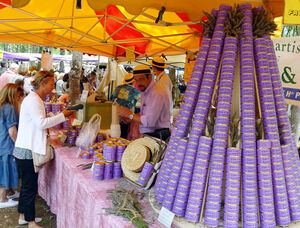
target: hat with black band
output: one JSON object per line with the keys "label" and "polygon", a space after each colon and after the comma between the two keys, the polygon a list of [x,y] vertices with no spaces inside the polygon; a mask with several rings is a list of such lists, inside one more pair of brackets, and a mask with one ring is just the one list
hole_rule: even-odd
{"label": "hat with black band", "polygon": [[123,84],[130,84],[134,82],[135,81],[132,73],[129,73],[124,76]]}
{"label": "hat with black band", "polygon": [[153,60],[148,61],[148,63],[152,65],[153,66],[160,68],[166,68],[168,67],[166,63],[165,65],[165,59],[161,57],[154,57]]}
{"label": "hat with black band", "polygon": [[152,74],[149,66],[147,65],[140,65],[136,66],[133,70],[133,76],[140,75]]}

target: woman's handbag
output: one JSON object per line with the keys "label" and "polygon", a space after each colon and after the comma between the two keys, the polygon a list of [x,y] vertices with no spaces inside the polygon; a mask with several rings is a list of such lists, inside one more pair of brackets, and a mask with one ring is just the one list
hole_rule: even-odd
{"label": "woman's handbag", "polygon": [[47,162],[51,161],[54,157],[54,148],[51,144],[50,142],[50,138],[48,136],[47,141],[46,150],[46,154],[44,155],[33,152],[32,153],[33,161],[35,172],[38,172],[40,168],[42,168]]}

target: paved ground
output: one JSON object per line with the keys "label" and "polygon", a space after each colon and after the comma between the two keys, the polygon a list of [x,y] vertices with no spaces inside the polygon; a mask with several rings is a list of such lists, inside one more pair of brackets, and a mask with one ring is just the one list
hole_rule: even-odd
{"label": "paved ground", "polygon": [[[43,217],[43,221],[39,224],[41,225],[45,228],[56,228],[56,215],[52,214],[48,206],[44,200],[41,197],[37,196],[36,203],[36,217]],[[19,216],[17,211],[17,207],[12,207],[14,208],[10,208],[0,209],[0,228],[24,228],[28,226],[19,226],[18,223],[18,218]]]}

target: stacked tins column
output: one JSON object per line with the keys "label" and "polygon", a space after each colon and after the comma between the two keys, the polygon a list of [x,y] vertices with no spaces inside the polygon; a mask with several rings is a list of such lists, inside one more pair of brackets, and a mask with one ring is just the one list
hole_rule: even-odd
{"label": "stacked tins column", "polygon": [[257,140],[257,150],[258,172],[258,176],[259,196],[260,214],[261,228],[276,227],[275,215],[274,202],[273,191],[272,176],[271,159],[270,154],[271,142],[267,140]]}
{"label": "stacked tins column", "polygon": [[[300,198],[300,175],[299,168],[300,170],[299,156],[295,142],[292,136],[291,131],[289,119],[286,109],[286,102],[285,102],[283,90],[279,73],[276,57],[272,41],[268,37],[266,37],[269,64],[272,83],[274,94],[276,109],[280,137],[282,144],[289,146],[293,149],[292,154],[293,152],[293,159],[295,159],[294,164],[293,170],[295,170],[293,173],[293,179],[296,181],[297,189]],[[299,217],[295,215],[291,217],[294,222],[294,216]],[[288,172],[290,172],[291,168],[290,166]],[[285,162],[284,157],[283,160]]]}
{"label": "stacked tins column", "polygon": [[267,47],[267,53],[269,64],[271,78],[274,95],[276,110],[279,131],[280,137],[282,144],[281,149],[287,187],[289,202],[291,217],[292,221],[300,221],[300,197],[299,192],[300,194],[299,161],[299,155],[296,147],[294,143],[291,131],[288,115],[286,109],[286,103],[284,98],[282,86],[280,77],[276,58],[272,41],[270,40],[270,36],[265,36]]}
{"label": "stacked tins column", "polygon": [[240,10],[244,10],[244,18],[242,26],[243,36],[240,40],[240,80],[241,102],[241,131],[242,153],[242,187],[243,223],[244,227],[258,227],[258,209],[257,186],[256,153],[256,136],[255,103],[255,90],[254,57],[253,50],[252,17],[251,5],[245,4],[240,6]]}
{"label": "stacked tins column", "polygon": [[205,128],[206,119],[211,102],[212,95],[219,66],[220,58],[222,51],[224,35],[224,21],[227,14],[226,10],[229,8],[226,6],[220,6],[217,19],[215,28],[211,42],[211,45],[209,50],[207,62],[204,73],[197,104],[195,111],[191,130],[186,153],[179,181],[175,199],[174,203],[173,212],[177,215],[184,216],[189,194],[192,179],[192,175],[194,167],[196,152],[198,148],[199,138],[203,133]]}
{"label": "stacked tins column", "polygon": [[178,118],[175,124],[175,127],[173,131],[171,136],[163,163],[155,185],[155,192],[158,201],[162,202],[164,195],[164,189],[166,188],[168,177],[171,173],[169,168],[171,164],[176,152],[176,148],[175,144],[178,139],[181,139],[187,136],[188,127],[192,118],[195,108],[199,92],[202,79],[202,75],[206,64],[206,61],[211,39],[207,37],[203,37],[202,44],[197,57],[193,71],[186,90],[182,105],[181,105]]}
{"label": "stacked tins column", "polygon": [[[219,222],[223,189],[223,184],[225,161],[225,157],[228,139],[228,134],[230,118],[233,84],[235,72],[237,52],[238,38],[234,37],[225,37],[224,48],[222,60],[222,65],[220,75],[220,86],[218,95],[217,110],[214,131],[212,152],[210,162],[210,171],[206,204],[205,209],[205,217],[204,224],[208,226],[217,227]],[[239,204],[233,206],[235,210],[239,210]],[[238,188],[236,192],[240,192]]]}
{"label": "stacked tins column", "polygon": [[277,119],[274,100],[273,89],[270,74],[269,67],[269,63],[267,55],[266,40],[263,38],[256,38],[254,41],[255,59],[255,63],[258,83],[262,113],[265,136],[265,138],[271,140],[271,159],[272,163],[273,185],[275,203],[276,221],[277,225],[289,225],[291,221],[290,216],[285,177],[282,160],[281,149],[279,139]]}

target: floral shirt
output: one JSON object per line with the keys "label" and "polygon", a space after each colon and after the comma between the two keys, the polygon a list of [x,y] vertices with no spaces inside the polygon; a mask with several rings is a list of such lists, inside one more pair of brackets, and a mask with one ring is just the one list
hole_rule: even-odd
{"label": "floral shirt", "polygon": [[114,94],[112,96],[112,101],[114,101],[117,97],[117,102],[120,106],[129,108],[133,112],[137,102],[138,98],[139,100],[140,92],[136,88],[132,86],[127,84],[124,84],[117,87]]}

